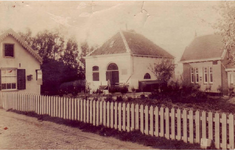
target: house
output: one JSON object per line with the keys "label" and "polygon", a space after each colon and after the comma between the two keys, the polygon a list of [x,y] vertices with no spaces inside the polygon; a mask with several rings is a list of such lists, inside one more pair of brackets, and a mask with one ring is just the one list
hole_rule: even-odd
{"label": "house", "polygon": [[18,34],[11,29],[10,29],[0,35],[0,88],[0,92],[12,92],[29,93],[40,94],[40,87],[42,83],[42,73],[40,69],[40,65],[42,62],[42,58],[29,46],[26,43]]}
{"label": "house", "polygon": [[235,73],[233,76],[233,71],[235,71],[235,66],[231,65],[228,60],[229,55],[227,51],[224,47],[223,39],[221,35],[212,34],[214,35],[208,35],[197,37],[187,46],[182,56],[181,61],[183,64],[183,78],[186,83],[200,84],[200,90],[204,91],[217,93],[222,92],[225,94],[227,93],[230,86],[234,83],[235,79]]}
{"label": "house", "polygon": [[108,80],[111,85],[122,85],[120,84],[128,85],[130,91],[132,88],[139,89],[139,83],[143,81],[151,81],[156,80],[156,78],[150,69],[150,65],[154,65],[154,63],[158,63],[163,59],[170,59],[174,62],[174,57],[163,49],[152,42],[143,36],[139,34],[134,31],[120,31],[117,33],[103,44],[100,48],[96,49],[86,56],[86,79],[89,85],[89,88],[94,91],[98,89],[102,85],[108,85]]}

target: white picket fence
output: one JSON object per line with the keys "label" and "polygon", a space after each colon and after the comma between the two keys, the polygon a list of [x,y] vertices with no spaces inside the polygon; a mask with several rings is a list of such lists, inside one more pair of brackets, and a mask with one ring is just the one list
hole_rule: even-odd
{"label": "white picket fence", "polygon": [[46,114],[52,117],[56,117],[71,120],[75,120],[92,124],[96,126],[102,125],[106,127],[129,132],[135,130],[140,130],[143,134],[158,137],[164,137],[167,139],[178,140],[182,140],[187,143],[200,143],[202,138],[211,139],[216,148],[230,149],[234,149],[234,115],[222,113],[223,114],[202,111],[184,110],[172,108],[172,109],[161,107],[146,106],[142,105],[118,102],[112,102],[88,100],[74,98],[70,98],[47,96],[34,95],[30,94],[6,93],[0,93],[0,100],[4,109],[10,109],[27,112],[31,112],[32,111],[38,114],[42,115]]}

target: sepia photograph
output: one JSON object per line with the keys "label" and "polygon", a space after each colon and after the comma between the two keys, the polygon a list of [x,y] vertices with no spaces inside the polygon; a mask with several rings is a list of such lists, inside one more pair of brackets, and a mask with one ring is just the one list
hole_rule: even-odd
{"label": "sepia photograph", "polygon": [[235,1],[218,0],[196,1],[177,0],[163,1],[158,0],[150,1],[133,0],[129,1],[102,1],[97,0],[87,1],[76,0],[72,1],[13,1],[0,1],[0,143],[0,149],[235,149],[235,51]]}

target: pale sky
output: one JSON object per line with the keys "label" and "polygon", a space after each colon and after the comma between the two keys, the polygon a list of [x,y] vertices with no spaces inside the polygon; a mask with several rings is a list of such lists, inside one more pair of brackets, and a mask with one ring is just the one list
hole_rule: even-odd
{"label": "pale sky", "polygon": [[131,1],[127,2],[123,1],[111,1],[107,2],[89,1],[84,2],[80,1],[52,1],[54,2],[36,1],[32,2],[28,1],[14,1],[8,2],[4,1],[0,1],[0,17],[1,21],[0,26],[0,30],[11,28],[17,32],[20,31],[24,31],[27,27],[31,29],[34,34],[45,29],[52,30],[58,27],[65,36],[74,36],[79,43],[85,40],[91,45],[100,45],[120,30],[133,29],[138,33],[143,35],[176,57],[176,62],[179,61],[186,46],[190,44],[196,34],[198,36],[215,33],[215,29],[211,26],[216,23],[219,15],[213,7],[218,6],[220,2],[199,1],[195,2],[183,1],[149,1],[145,2],[137,1]]}

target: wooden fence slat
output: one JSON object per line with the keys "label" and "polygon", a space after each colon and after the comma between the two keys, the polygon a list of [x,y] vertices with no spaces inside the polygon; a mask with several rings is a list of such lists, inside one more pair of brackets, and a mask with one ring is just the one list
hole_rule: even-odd
{"label": "wooden fence slat", "polygon": [[103,104],[104,104],[103,107],[103,124],[106,128],[107,125],[106,114],[107,114],[106,111],[106,101],[104,101]]}
{"label": "wooden fence slat", "polygon": [[145,114],[145,127],[144,132],[147,136],[149,134],[149,130],[148,126],[149,116],[148,118],[149,114],[148,106],[146,104],[144,112]]}
{"label": "wooden fence slat", "polygon": [[157,105],[154,110],[155,120],[155,130],[154,134],[157,138],[159,135],[159,111]]}
{"label": "wooden fence slat", "polygon": [[95,127],[96,123],[96,101],[94,99],[93,104],[93,124]]}
{"label": "wooden fence slat", "polygon": [[179,109],[177,109],[177,116],[176,114],[177,118],[177,140],[181,140],[181,134],[182,136],[181,131],[181,110]]}
{"label": "wooden fence slat", "polygon": [[118,128],[120,132],[122,129],[122,124],[121,120],[122,116],[121,118],[122,114],[122,103],[118,103]]}
{"label": "wooden fence slat", "polygon": [[99,108],[100,104],[100,101],[97,100],[96,103],[96,126],[99,126],[100,125],[100,121],[99,118],[100,120],[99,116],[100,106]]}
{"label": "wooden fence slat", "polygon": [[111,102],[111,109],[110,110],[111,112],[110,117],[111,115],[110,120],[111,118],[110,123],[110,127],[113,128],[114,126],[114,120],[113,122],[114,118],[114,114],[113,116],[114,109],[113,104],[115,103]]}
{"label": "wooden fence slat", "polygon": [[92,124],[92,123],[93,119],[92,121],[93,117],[92,119],[93,111],[94,111],[92,105],[93,107],[92,103],[93,105],[93,100],[90,100],[90,104],[88,105],[90,105],[90,109],[89,113],[90,115],[90,119],[89,123]]}
{"label": "wooden fence slat", "polygon": [[134,117],[135,119],[135,110],[133,102],[131,105],[131,129],[129,130],[133,131],[134,129],[135,121]]}
{"label": "wooden fence slat", "polygon": [[227,148],[231,149],[234,149],[234,117],[231,113],[229,116],[229,147]]}
{"label": "wooden fence slat", "polygon": [[140,108],[140,129],[141,133],[144,133],[144,113],[143,106],[141,103]]}
{"label": "wooden fence slat", "polygon": [[84,104],[83,109],[83,122],[87,123],[86,114],[86,100],[83,100],[83,106]]}
{"label": "wooden fence slat", "polygon": [[193,118],[193,112],[191,109],[189,112],[189,143],[194,143],[194,132],[193,129],[194,131]]}
{"label": "wooden fence slat", "polygon": [[196,132],[195,131],[196,135],[196,138],[195,143],[200,143],[201,136],[200,133],[201,129],[200,131],[200,112],[197,110],[195,113],[195,118]]}
{"label": "wooden fence slat", "polygon": [[215,122],[215,146],[218,150],[220,147],[220,121],[219,114],[217,113],[215,113],[215,120],[214,118]]}
{"label": "wooden fence slat", "polygon": [[135,129],[138,130],[139,128],[139,104],[136,104],[135,107],[135,116],[136,114],[135,119]]}
{"label": "wooden fence slat", "polygon": [[89,123],[90,122],[90,118],[89,114],[90,110],[88,109],[90,109],[90,105],[88,104],[90,104],[90,100],[88,98],[86,101],[86,119],[87,117],[86,122]]}
{"label": "wooden fence slat", "polygon": [[110,125],[110,104],[108,100],[107,105],[107,126],[109,129]]}
{"label": "wooden fence slat", "polygon": [[170,130],[169,117],[169,108],[165,108],[165,128],[166,132],[165,135],[166,139],[170,139]]}
{"label": "wooden fence slat", "polygon": [[205,139],[206,137],[207,130],[206,129],[206,113],[204,110],[202,113],[202,138]]}
{"label": "wooden fence slat", "polygon": [[131,122],[130,117],[130,104],[128,102],[127,106],[126,111],[127,109],[127,121],[126,119],[127,123],[127,129],[126,127],[128,133],[130,130],[130,120]]}
{"label": "wooden fence slat", "polygon": [[171,115],[170,113],[171,117],[171,139],[174,140],[175,140],[175,108],[172,108],[171,111]]}
{"label": "wooden fence slat", "polygon": [[126,103],[123,103],[123,110],[122,108],[123,113],[123,117],[121,118],[123,118],[122,123],[122,127],[123,131],[126,131]]}
{"label": "wooden fence slat", "polygon": [[209,139],[213,141],[214,140],[213,137],[213,123],[212,112],[209,112],[208,115],[208,139]]}
{"label": "wooden fence slat", "polygon": [[159,114],[160,116],[160,134],[159,134],[162,138],[164,135],[164,108],[162,107],[161,106]]}
{"label": "wooden fence slat", "polygon": [[115,113],[114,111],[115,119],[115,123],[114,128],[117,129],[118,127],[118,119],[117,121],[118,117],[118,104],[119,103],[115,102],[115,107],[114,105],[115,109]]}
{"label": "wooden fence slat", "polygon": [[187,133],[187,112],[184,108],[183,113],[183,141],[187,143],[188,136]]}
{"label": "wooden fence slat", "polygon": [[153,106],[150,106],[150,129],[149,133],[152,137],[154,135],[153,126],[153,118],[154,120],[153,115],[154,112],[153,111]]}
{"label": "wooden fence slat", "polygon": [[227,115],[224,113],[222,113],[222,149],[227,149]]}
{"label": "wooden fence slat", "polygon": [[103,125],[103,101],[101,101],[100,104],[100,125]]}

